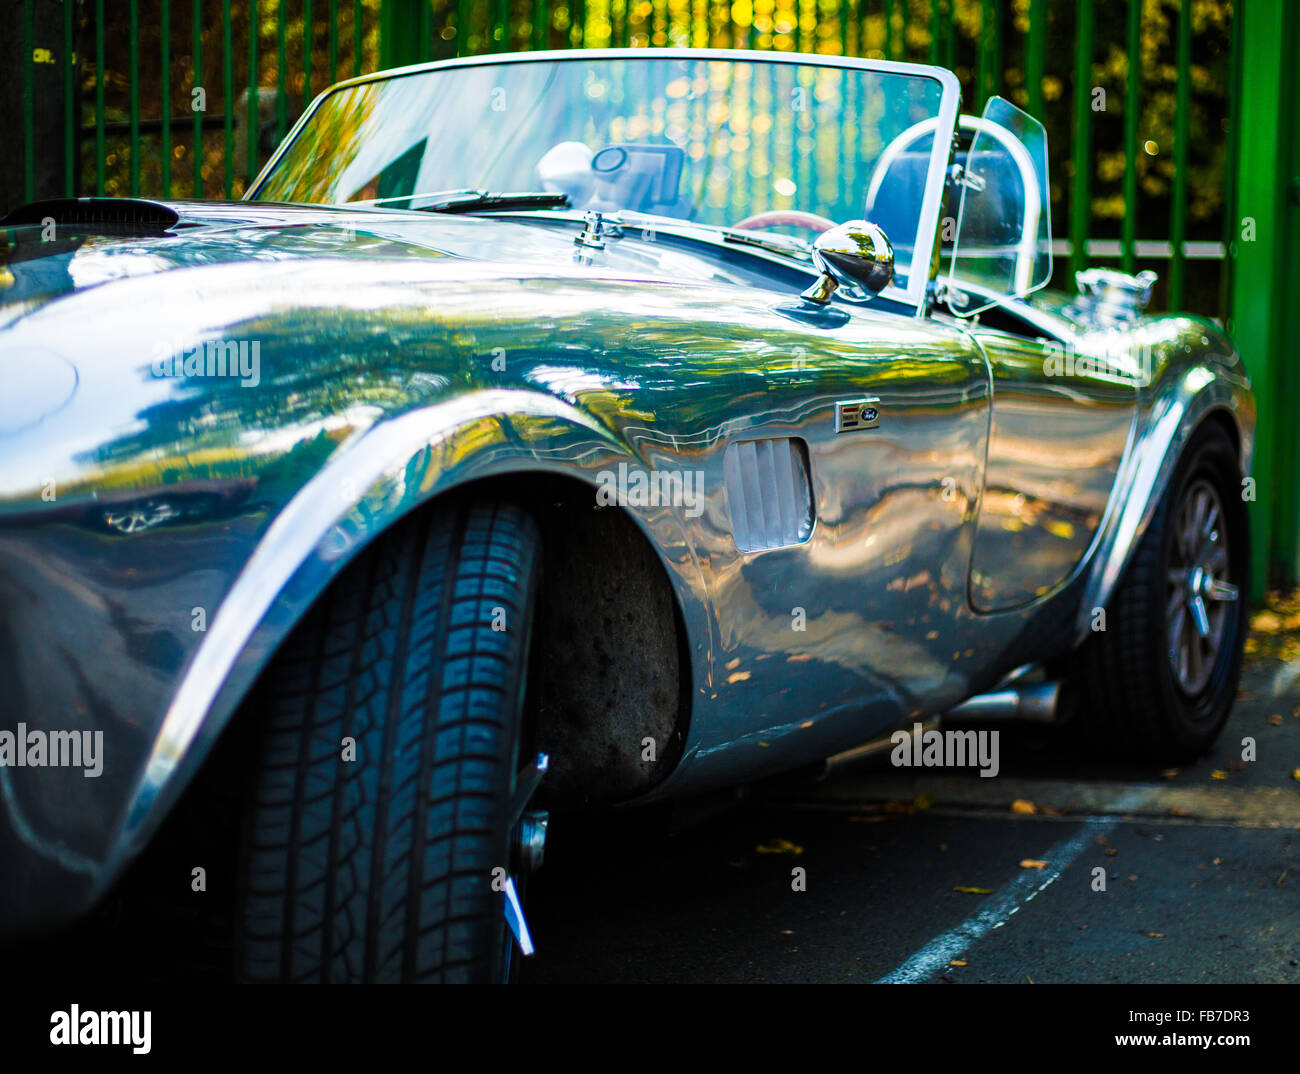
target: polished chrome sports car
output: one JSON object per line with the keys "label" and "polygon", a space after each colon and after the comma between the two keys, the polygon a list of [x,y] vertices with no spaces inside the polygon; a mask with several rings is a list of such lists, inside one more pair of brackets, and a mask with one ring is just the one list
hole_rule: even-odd
{"label": "polished chrome sports car", "polygon": [[507,979],[530,948],[521,880],[542,861],[548,820],[593,805],[663,801],[816,763],[956,709],[1049,713],[1101,751],[1167,764],[1205,750],[1226,721],[1242,654],[1254,400],[1233,344],[1206,319],[1142,314],[1152,280],[1099,269],[1080,275],[1076,296],[1041,292],[1052,271],[1043,128],[1000,97],[978,117],[960,115],[958,80],[938,67],[791,54],[657,50],[519,54],[437,63],[350,80],[316,99],[240,204],[91,199],[30,204],[4,218],[0,378],[0,926],[10,937],[64,924],[91,908],[234,733],[247,783],[237,948],[246,979]]}

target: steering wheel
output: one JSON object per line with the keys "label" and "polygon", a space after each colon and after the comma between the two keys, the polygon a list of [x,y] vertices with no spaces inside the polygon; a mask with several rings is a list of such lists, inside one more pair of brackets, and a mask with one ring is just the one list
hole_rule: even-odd
{"label": "steering wheel", "polygon": [[761,230],[781,226],[802,227],[821,234],[837,226],[834,221],[814,213],[797,210],[769,210],[754,214],[732,225],[733,230]]}

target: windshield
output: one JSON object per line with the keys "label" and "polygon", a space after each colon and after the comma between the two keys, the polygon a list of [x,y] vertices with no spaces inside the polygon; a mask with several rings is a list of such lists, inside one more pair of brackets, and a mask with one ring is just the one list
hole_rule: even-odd
{"label": "windshield", "polygon": [[[716,54],[634,52],[463,61],[339,87],[322,96],[284,151],[272,161],[252,196],[262,200],[333,204],[383,200],[392,207],[419,207],[417,195],[451,190],[548,191],[567,194],[572,209],[640,212],[708,225],[811,238],[834,223],[864,217],[881,226],[896,248],[895,288],[907,291],[913,270],[926,275],[947,153],[934,153],[934,136],[908,137],[908,154],[885,153],[892,142],[916,129],[950,131],[956,112],[956,81],[937,69],[911,65],[797,58],[721,58]],[[883,158],[888,162],[885,183],[875,174]]]}

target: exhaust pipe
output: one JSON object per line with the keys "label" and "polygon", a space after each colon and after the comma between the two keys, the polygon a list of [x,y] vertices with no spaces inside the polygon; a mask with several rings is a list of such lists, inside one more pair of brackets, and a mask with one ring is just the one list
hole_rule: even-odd
{"label": "exhaust pipe", "polygon": [[1039,723],[1057,723],[1060,704],[1061,686],[1060,682],[1037,682],[1018,686],[1012,685],[970,698],[946,712],[943,719],[965,722],[973,722],[1017,720]]}
{"label": "exhaust pipe", "polygon": [[[950,720],[964,723],[1010,721],[1025,721],[1043,724],[1057,723],[1062,713],[1061,698],[1061,682],[1033,682],[1018,686],[1014,685],[1015,674],[1005,686],[991,692],[975,696],[948,710],[941,716],[913,722],[906,730],[911,731],[919,722],[922,733],[939,727],[941,723]],[[820,778],[825,778],[837,769],[887,753],[898,746],[893,737],[896,732],[890,732],[826,759]]]}

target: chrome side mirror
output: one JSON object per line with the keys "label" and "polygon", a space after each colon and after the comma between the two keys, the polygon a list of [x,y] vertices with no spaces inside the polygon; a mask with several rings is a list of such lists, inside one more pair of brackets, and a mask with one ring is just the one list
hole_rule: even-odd
{"label": "chrome side mirror", "polygon": [[801,294],[804,299],[822,304],[826,303],[840,285],[858,286],[870,295],[878,294],[893,278],[894,255],[891,243],[879,227],[864,220],[853,220],[839,225],[819,235],[813,245],[813,262],[822,275],[815,283]]}

